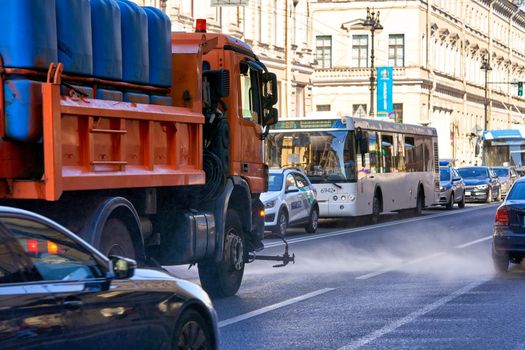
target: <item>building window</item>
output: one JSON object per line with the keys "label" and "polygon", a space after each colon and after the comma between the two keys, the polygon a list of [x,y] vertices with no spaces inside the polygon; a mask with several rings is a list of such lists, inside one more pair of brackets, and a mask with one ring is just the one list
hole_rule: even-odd
{"label": "building window", "polygon": [[327,104],[322,104],[324,105],[316,105],[316,111],[319,112],[326,112],[331,111],[331,105]]}
{"label": "building window", "polygon": [[332,68],[332,36],[316,36],[316,58],[318,65],[322,68]]}
{"label": "building window", "polygon": [[389,66],[400,67],[404,67],[404,34],[393,34],[389,36]]}
{"label": "building window", "polygon": [[368,67],[368,35],[352,35],[352,57],[353,63],[355,67]]}
{"label": "building window", "polygon": [[403,104],[401,103],[395,103],[393,104],[394,112],[395,122],[399,123],[403,123]]}

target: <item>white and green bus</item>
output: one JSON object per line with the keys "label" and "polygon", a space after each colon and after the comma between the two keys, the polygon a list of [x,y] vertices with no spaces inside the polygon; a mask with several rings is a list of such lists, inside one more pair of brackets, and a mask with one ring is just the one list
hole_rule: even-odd
{"label": "white and green bus", "polygon": [[419,214],[423,208],[437,203],[439,192],[439,170],[437,133],[434,128],[361,118],[344,117],[317,120],[294,119],[279,122],[270,132],[266,140],[265,155],[269,167],[296,167],[304,171],[316,188],[321,217],[342,217],[371,215],[374,221],[378,219],[380,213],[412,209]]}

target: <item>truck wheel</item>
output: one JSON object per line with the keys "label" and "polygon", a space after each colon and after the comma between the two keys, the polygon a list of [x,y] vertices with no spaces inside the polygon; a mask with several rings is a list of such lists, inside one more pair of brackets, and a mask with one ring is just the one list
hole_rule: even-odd
{"label": "truck wheel", "polygon": [[225,237],[224,256],[223,260],[219,262],[211,261],[203,261],[198,264],[199,277],[203,288],[213,297],[226,297],[234,295],[240,287],[243,276],[245,261],[245,248],[241,222],[237,212],[230,208],[227,212],[225,227]]}
{"label": "truck wheel", "polygon": [[317,207],[313,207],[310,213],[310,217],[308,222],[305,226],[305,231],[308,233],[315,233],[318,227],[319,213],[319,211]]}
{"label": "truck wheel", "polygon": [[136,254],[130,232],[127,226],[119,218],[110,218],[106,223],[103,230],[101,239],[100,250],[105,256],[116,255],[133,259],[136,259]]}

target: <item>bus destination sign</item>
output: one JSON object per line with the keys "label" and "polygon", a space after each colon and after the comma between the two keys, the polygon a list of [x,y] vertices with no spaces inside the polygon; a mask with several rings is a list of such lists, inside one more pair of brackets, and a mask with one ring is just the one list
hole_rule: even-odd
{"label": "bus destination sign", "polygon": [[302,121],[280,121],[275,125],[275,129],[314,129],[333,128],[336,122],[329,120],[306,120]]}

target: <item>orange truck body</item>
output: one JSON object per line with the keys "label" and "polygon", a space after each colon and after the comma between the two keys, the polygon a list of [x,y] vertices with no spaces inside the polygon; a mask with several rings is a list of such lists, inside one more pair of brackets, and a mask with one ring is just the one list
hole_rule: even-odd
{"label": "orange truck body", "polygon": [[[217,295],[230,295],[236,292],[243,271],[236,272],[233,284],[228,286],[232,278],[217,282],[225,274],[219,271],[231,254],[230,249],[240,249],[241,259],[248,262],[248,253],[262,249],[264,209],[258,195],[267,188],[267,170],[262,153],[263,125],[270,125],[274,122],[264,122],[263,111],[268,111],[268,107],[259,107],[258,120],[249,120],[243,116],[241,78],[241,65],[245,71],[248,64],[263,67],[252,76],[252,83],[259,84],[258,90],[265,90],[260,82],[270,74],[245,43],[221,34],[191,33],[172,33],[172,87],[168,89],[64,74],[61,64],[52,64],[48,72],[0,67],[0,165],[0,204],[24,207],[51,217],[79,233],[87,241],[103,251],[108,233],[104,228],[111,218],[120,220],[134,247],[133,257],[146,262],[150,253],[163,265],[207,262],[201,273],[205,276],[204,287]],[[4,136],[4,77],[16,74],[42,80],[41,90],[42,140],[36,143],[13,141]],[[220,71],[229,77],[224,85],[229,92],[220,98],[226,125],[221,141],[226,152],[219,154],[226,160],[224,180],[217,195],[212,200],[198,200],[207,189],[204,155],[208,151],[204,145],[210,136],[205,130],[212,128],[213,107],[207,106],[205,65],[208,70]],[[61,89],[64,85],[90,86],[95,92],[99,86],[165,95],[172,98],[172,105],[167,106],[103,100],[73,95],[66,97]],[[237,219],[242,226],[242,241],[229,238],[225,232],[232,226],[238,229]],[[264,98],[261,91],[249,104],[262,106]]]}

